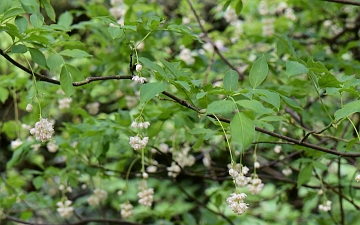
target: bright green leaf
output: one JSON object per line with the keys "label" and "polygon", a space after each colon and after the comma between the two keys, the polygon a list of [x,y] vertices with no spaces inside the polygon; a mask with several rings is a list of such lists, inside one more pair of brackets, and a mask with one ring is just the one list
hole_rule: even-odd
{"label": "bright green leaf", "polygon": [[286,72],[288,76],[289,77],[294,75],[305,74],[308,72],[308,68],[302,64],[298,62],[294,61],[287,61],[286,64]]}
{"label": "bright green leaf", "polygon": [[234,102],[227,100],[219,100],[210,103],[207,108],[207,114],[215,114],[232,113],[235,109],[236,107]]}
{"label": "bright green leaf", "polygon": [[178,69],[179,63],[171,63],[166,61],[162,59],[160,59],[161,63],[176,77],[179,77],[180,75]]}
{"label": "bright green leaf", "polygon": [[348,116],[356,112],[360,112],[360,100],[356,100],[356,101],[351,102],[344,105],[342,109],[337,110],[334,115],[335,116],[335,120],[340,120],[347,117]]}
{"label": "bright green leaf", "polygon": [[48,58],[47,63],[47,64],[50,70],[52,70],[56,68],[61,66],[64,62],[63,58],[62,57],[62,56],[57,53],[54,54],[53,54]]}
{"label": "bright green leaf", "polygon": [[265,108],[262,104],[262,103],[256,100],[239,100],[235,102],[243,108],[249,109],[256,113],[257,115],[258,116],[266,114],[270,114],[274,113],[274,111],[268,108]]}
{"label": "bright green leaf", "polygon": [[13,4],[13,0],[2,0],[0,6],[0,14],[2,14],[10,9]]}
{"label": "bright green leaf", "polygon": [[146,102],[165,90],[165,83],[163,82],[156,82],[152,83],[148,83],[141,86],[140,91],[140,102],[144,103]]}
{"label": "bright green leaf", "polygon": [[240,150],[243,151],[250,145],[251,145],[254,139],[255,135],[255,129],[254,122],[247,117],[242,113],[239,112],[235,114],[230,123],[231,141],[232,144],[239,147]]}
{"label": "bright green leaf", "polygon": [[280,95],[282,99],[286,102],[286,104],[295,109],[303,110],[302,109],[300,105],[299,105],[297,101],[291,98],[281,95]]}
{"label": "bright green leaf", "polygon": [[84,51],[79,49],[73,49],[71,50],[67,49],[65,50],[64,50],[60,52],[59,53],[59,54],[70,57],[77,58],[87,57],[91,57],[93,56]]}
{"label": "bright green leaf", "polygon": [[44,7],[46,13],[50,19],[54,22],[55,22],[56,16],[54,9],[50,3],[50,0],[41,0],[42,4]]}
{"label": "bright green leaf", "polygon": [[32,25],[36,28],[38,28],[42,26],[44,22],[44,16],[43,18],[42,14],[38,13],[40,14],[31,14],[30,17],[30,21]]}
{"label": "bright green leaf", "polygon": [[238,0],[238,1],[235,8],[236,14],[239,15],[241,13],[243,6],[242,0]]}
{"label": "bright green leaf", "polygon": [[47,68],[47,66],[46,59],[44,55],[40,50],[33,48],[28,48],[29,51],[31,55],[33,61],[39,65],[43,67]]}
{"label": "bright green leaf", "polygon": [[224,89],[230,91],[235,91],[238,87],[238,79],[239,77],[236,71],[232,70],[230,70],[225,74],[223,82],[224,86]]}
{"label": "bright green leaf", "polygon": [[71,13],[67,11],[63,13],[59,16],[58,23],[59,25],[63,26],[68,29],[69,29],[73,22],[73,17]]}
{"label": "bright green leaf", "polygon": [[70,97],[74,92],[74,88],[72,84],[72,78],[66,66],[63,66],[61,70],[60,77],[60,84],[62,89],[65,93],[67,97]]}
{"label": "bright green leaf", "polygon": [[0,101],[3,103],[7,100],[9,95],[9,91],[6,89],[2,87],[0,87]]}
{"label": "bright green leaf", "polygon": [[110,26],[109,28],[108,26],[108,31],[113,39],[119,38],[122,37],[122,36],[124,33],[123,29],[120,27],[114,27]]}
{"label": "bright green leaf", "polygon": [[280,106],[280,95],[277,93],[276,92],[262,89],[256,89],[252,91],[262,100],[272,105],[278,110],[279,110]]}
{"label": "bright green leaf", "polygon": [[73,81],[79,81],[84,80],[84,77],[80,70],[76,67],[72,65],[68,64],[65,64],[68,70],[71,75],[71,76],[73,79]]}
{"label": "bright green leaf", "polygon": [[250,71],[249,77],[251,86],[252,86],[254,90],[257,87],[266,79],[268,72],[268,66],[265,55],[263,55],[255,61]]}
{"label": "bright green leaf", "polygon": [[159,73],[163,78],[167,79],[168,77],[168,76],[162,67],[159,65],[146,58],[142,57],[140,57],[139,60],[144,66],[148,67],[153,70]]}

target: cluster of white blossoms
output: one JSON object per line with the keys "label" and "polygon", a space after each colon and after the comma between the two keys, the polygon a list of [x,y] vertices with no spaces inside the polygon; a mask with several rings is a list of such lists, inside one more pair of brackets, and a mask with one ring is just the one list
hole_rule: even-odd
{"label": "cluster of white blossoms", "polygon": [[360,181],[360,174],[358,174],[355,179],[357,183],[358,182]]}
{"label": "cluster of white blossoms", "polygon": [[248,167],[238,164],[233,168],[229,169],[229,173],[237,187],[242,187],[247,186],[247,187],[251,194],[255,195],[259,193],[265,185],[262,182],[255,173],[250,177],[245,177],[249,170]]}
{"label": "cluster of white blossoms", "polygon": [[123,25],[124,25],[124,18],[127,10],[127,6],[124,4],[123,0],[111,0],[110,3],[112,7],[110,10],[109,9],[111,15],[116,19],[118,24]]}
{"label": "cluster of white blossoms", "polygon": [[90,196],[87,200],[88,204],[94,206],[98,205],[101,201],[106,199],[108,197],[108,193],[104,190],[95,188],[97,189],[94,190],[94,194]]}
{"label": "cluster of white blossoms", "polygon": [[153,198],[154,190],[153,188],[148,188],[150,189],[145,189],[139,192],[138,193],[137,195],[139,198],[138,202],[142,205],[147,206],[151,206],[153,202]]}
{"label": "cluster of white blossoms", "polygon": [[58,100],[59,108],[60,109],[65,109],[70,108],[70,105],[72,101],[72,98],[62,98],[64,99],[60,99]]}
{"label": "cluster of white blossoms", "polygon": [[128,203],[124,203],[120,205],[121,210],[121,214],[122,218],[130,218],[133,214],[133,208],[132,204]]}
{"label": "cluster of white blossoms", "polygon": [[59,149],[59,146],[53,141],[49,141],[51,142],[48,142],[46,146],[49,152],[54,153]]}
{"label": "cluster of white blossoms", "polygon": [[134,150],[140,150],[145,148],[148,142],[149,138],[150,137],[145,137],[141,139],[142,138],[138,135],[134,136],[136,137],[130,137],[130,141],[129,143]]}
{"label": "cluster of white blossoms", "polygon": [[331,206],[332,202],[328,200],[325,204],[321,204],[318,206],[319,210],[324,211],[326,212],[331,210]]}
{"label": "cluster of white blossoms", "polygon": [[140,77],[136,75],[132,77],[132,80],[136,83],[145,84],[143,83],[147,82],[147,79],[144,77]]}
{"label": "cluster of white blossoms", "polygon": [[176,161],[180,167],[191,166],[195,163],[195,158],[193,155],[189,154],[189,152],[191,148],[188,146],[187,146],[183,148],[181,151],[177,151],[171,148],[170,151],[171,152],[172,152],[173,157],[174,161]]}
{"label": "cluster of white blossoms", "polygon": [[56,205],[58,206],[57,211],[60,215],[61,217],[65,218],[69,218],[72,214],[74,210],[75,209],[71,206],[72,202],[73,201],[67,200],[63,202],[57,202]]}
{"label": "cluster of white blossoms", "polygon": [[181,48],[180,55],[179,53],[179,58],[183,61],[188,65],[190,65],[194,64],[195,60],[196,59],[192,56],[194,56],[194,52],[193,54],[190,49],[186,48],[183,46],[179,47]]}
{"label": "cluster of white blossoms", "polygon": [[89,114],[94,115],[95,115],[99,112],[99,108],[100,104],[99,102],[92,102],[94,103],[90,103],[85,106],[85,107],[89,113]]}
{"label": "cluster of white blossoms", "polygon": [[244,193],[237,194],[235,193],[231,193],[230,197],[226,200],[229,205],[229,206],[232,210],[234,212],[239,215],[243,214],[247,209],[248,208],[248,204],[244,203],[244,199],[248,196]]}
{"label": "cluster of white blossoms", "polygon": [[132,122],[131,126],[132,128],[147,129],[150,125],[150,123],[146,121],[144,122],[139,122],[139,123],[135,121],[133,122]]}
{"label": "cluster of white blossoms", "polygon": [[274,152],[278,154],[282,151],[282,146],[280,145],[276,145],[274,148]]}
{"label": "cluster of white blossoms", "polygon": [[174,177],[172,178],[178,177],[176,176],[180,173],[181,169],[175,162],[172,162],[171,166],[169,167],[167,167],[168,175],[170,177]]}
{"label": "cluster of white blossoms", "polygon": [[44,142],[52,138],[53,133],[54,135],[53,123],[49,122],[48,119],[44,118],[40,118],[40,121],[36,123],[34,128],[30,129],[30,133],[35,136],[36,140],[40,140],[43,142]]}
{"label": "cluster of white blossoms", "polygon": [[282,173],[286,176],[288,176],[292,174],[292,172],[291,168],[287,167],[288,168],[284,168],[282,171]]}

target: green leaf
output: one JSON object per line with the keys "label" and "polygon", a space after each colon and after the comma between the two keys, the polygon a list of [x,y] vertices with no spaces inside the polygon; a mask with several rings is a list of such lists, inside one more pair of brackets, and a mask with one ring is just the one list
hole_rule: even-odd
{"label": "green leaf", "polygon": [[[15,7],[17,8],[12,8],[4,13],[2,17],[0,17],[1,20],[3,21],[10,18],[20,15],[24,14],[25,12],[23,8],[21,8]],[[2,6],[2,1],[0,5]]]}
{"label": "green leaf", "polygon": [[235,109],[236,108],[234,102],[227,100],[220,100],[212,102],[208,105],[206,113],[209,114],[217,114],[228,113],[232,113]]}
{"label": "green leaf", "polygon": [[17,16],[15,19],[15,23],[18,29],[19,33],[22,33],[26,31],[28,26],[28,20],[25,18],[21,16]]}
{"label": "green leaf", "polygon": [[62,56],[57,53],[53,54],[49,57],[47,61],[47,65],[51,71],[55,69],[56,68],[60,67],[64,62],[63,58],[62,57]]}
{"label": "green leaf", "polygon": [[33,48],[28,48],[29,51],[31,55],[33,61],[39,65],[43,67],[47,68],[46,58],[45,57],[41,51],[37,49]]}
{"label": "green leaf", "polygon": [[330,73],[326,73],[320,77],[318,81],[319,86],[322,88],[330,87],[334,87],[338,88],[342,86],[341,85],[342,83],[335,78],[335,76]]}
{"label": "green leaf", "polygon": [[223,5],[222,11],[226,11],[229,6],[231,2],[231,0],[230,0],[226,2],[225,1],[224,7]]}
{"label": "green leaf", "polygon": [[263,55],[255,61],[250,71],[249,77],[251,86],[252,86],[254,90],[257,87],[266,79],[268,72],[268,66],[265,55]]}
{"label": "green leaf", "polygon": [[280,95],[283,100],[284,100],[286,104],[295,109],[297,109],[302,110],[302,109],[296,100],[293,99],[282,95]]}
{"label": "green leaf", "polygon": [[36,14],[40,14],[40,8],[38,2],[35,0],[20,0],[20,2],[23,8],[27,13]]}
{"label": "green leaf", "polygon": [[13,0],[2,0],[0,6],[0,14],[2,14],[10,9],[13,4]]}
{"label": "green leaf", "polygon": [[41,188],[44,181],[44,178],[42,176],[38,176],[34,178],[32,182],[36,189],[37,190]]}
{"label": "green leaf", "polygon": [[60,77],[60,84],[62,89],[65,93],[67,97],[70,97],[74,92],[74,88],[72,84],[72,78],[66,66],[63,66],[61,70]]}
{"label": "green leaf", "polygon": [[73,22],[73,17],[71,13],[67,11],[63,13],[59,16],[58,23],[58,25],[64,26],[67,29],[69,29]]}
{"label": "green leaf", "polygon": [[144,66],[148,67],[153,70],[159,73],[162,77],[163,78],[168,79],[166,78],[170,78],[168,76],[162,67],[159,65],[146,58],[142,57],[140,57],[139,60]]}
{"label": "green leaf", "polygon": [[223,82],[224,86],[224,89],[230,91],[235,91],[238,87],[238,78],[239,78],[237,73],[234,70],[230,70],[225,74]]}
{"label": "green leaf", "polygon": [[231,143],[239,147],[241,151],[244,151],[248,146],[252,144],[255,134],[254,122],[247,117],[242,113],[239,112],[235,114],[230,123],[231,141]]}
{"label": "green leaf", "polygon": [[9,93],[10,92],[6,89],[2,87],[0,87],[0,100],[2,103],[6,103],[4,102],[8,99]]}
{"label": "green leaf", "polygon": [[22,155],[24,148],[20,148],[22,147],[19,148],[14,151],[12,156],[10,160],[7,162],[6,167],[8,169],[12,167],[17,164],[20,160],[21,155]]}
{"label": "green leaf", "polygon": [[123,29],[120,27],[114,27],[110,26],[109,28],[108,26],[108,31],[113,39],[119,38],[122,37],[122,36],[124,33]]}
{"label": "green leaf", "polygon": [[140,91],[140,101],[141,103],[145,103],[146,102],[165,90],[165,83],[163,82],[155,82],[153,83],[148,83],[141,86]]}
{"label": "green leaf", "polygon": [[286,72],[288,76],[289,77],[295,75],[304,74],[308,73],[308,68],[302,64],[298,62],[294,61],[287,61],[286,64]]}
{"label": "green leaf", "polygon": [[12,46],[11,51],[11,53],[26,53],[28,49],[27,48],[26,46],[22,44],[20,44]]}
{"label": "green leaf", "polygon": [[312,175],[312,164],[307,164],[307,165],[303,167],[300,171],[299,175],[298,176],[297,186],[298,188],[302,185],[308,182],[310,179]]}
{"label": "green leaf", "polygon": [[156,16],[151,16],[148,21],[147,24],[148,28],[151,30],[153,30],[159,26],[161,22],[162,21],[160,17]]}
{"label": "green leaf", "polygon": [[175,81],[174,83],[178,84],[183,88],[189,92],[190,92],[191,88],[189,84],[185,81]]}
{"label": "green leaf", "polygon": [[351,102],[344,105],[342,109],[337,110],[334,115],[335,116],[335,120],[337,120],[337,121],[347,117],[348,116],[356,112],[360,112],[360,100],[356,100],[356,101]]}
{"label": "green leaf", "polygon": [[239,15],[241,13],[243,6],[242,0],[238,0],[238,1],[235,8],[236,14]]}
{"label": "green leaf", "polygon": [[270,114],[274,113],[274,111],[268,108],[265,108],[262,104],[262,103],[256,100],[240,100],[236,101],[237,104],[244,108],[252,110],[254,112],[259,116],[266,114]]}
{"label": "green leaf", "polygon": [[42,26],[44,22],[44,18],[40,13],[38,14],[31,14],[30,17],[30,21],[32,25],[36,28],[38,28]]}
{"label": "green leaf", "polygon": [[161,63],[173,74],[176,78],[180,76],[178,69],[177,69],[179,65],[179,63],[171,63],[166,61],[162,59],[160,59]]}
{"label": "green leaf", "polygon": [[280,97],[278,93],[272,91],[261,89],[256,89],[252,91],[262,100],[272,105],[278,110],[279,110],[280,106]]}
{"label": "green leaf", "polygon": [[50,18],[54,23],[56,19],[56,15],[54,9],[50,3],[50,0],[41,0],[42,4],[44,7],[46,13],[49,18]]}
{"label": "green leaf", "polygon": [[80,70],[76,67],[69,64],[65,64],[74,81],[79,81],[84,80],[84,77]]}
{"label": "green leaf", "polygon": [[68,49],[64,50],[58,53],[65,56],[76,58],[91,57],[93,56],[84,51],[79,49],[73,49],[71,50]]}

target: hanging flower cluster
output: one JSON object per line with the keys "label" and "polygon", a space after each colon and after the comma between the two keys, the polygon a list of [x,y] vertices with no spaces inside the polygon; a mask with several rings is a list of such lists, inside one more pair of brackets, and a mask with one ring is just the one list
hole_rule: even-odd
{"label": "hanging flower cluster", "polygon": [[36,140],[40,140],[43,142],[44,142],[52,138],[53,133],[54,135],[53,123],[49,122],[48,119],[44,118],[40,118],[40,121],[36,123],[34,128],[30,129],[30,133],[35,136]]}
{"label": "hanging flower cluster", "polygon": [[120,205],[121,210],[121,214],[122,218],[130,218],[133,214],[133,208],[132,204],[131,204],[127,202],[128,203],[124,203]]}
{"label": "hanging flower cluster", "polygon": [[63,202],[57,202],[56,206],[57,205],[58,206],[57,211],[60,215],[61,217],[65,218],[69,218],[72,214],[74,210],[74,209],[75,208],[71,207],[72,201],[68,200],[67,200]]}
{"label": "hanging flower cluster", "polygon": [[150,189],[145,189],[139,192],[137,195],[139,197],[139,201],[138,202],[143,205],[146,206],[151,206],[153,202],[153,198],[154,190],[153,188],[148,188]]}
{"label": "hanging flower cluster", "polygon": [[248,196],[244,193],[237,194],[235,193],[231,193],[230,197],[226,200],[229,205],[229,206],[232,210],[234,212],[239,215],[243,214],[247,209],[248,208],[248,204],[244,203],[244,199]]}
{"label": "hanging flower cluster", "polygon": [[327,203],[321,204],[318,206],[319,210],[324,211],[326,212],[331,210],[331,206],[332,202],[328,200],[328,201],[325,202]]}
{"label": "hanging flower cluster", "polygon": [[97,189],[94,190],[94,194],[90,196],[87,200],[88,204],[93,206],[98,205],[101,201],[106,199],[108,195],[108,193],[104,190],[95,188]]}

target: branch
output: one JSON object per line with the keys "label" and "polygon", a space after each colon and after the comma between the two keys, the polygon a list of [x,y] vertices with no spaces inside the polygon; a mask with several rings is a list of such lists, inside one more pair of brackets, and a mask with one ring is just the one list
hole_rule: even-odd
{"label": "branch", "polygon": [[131,222],[125,221],[118,219],[97,218],[92,218],[84,219],[80,221],[72,223],[60,224],[39,223],[24,221],[12,216],[6,215],[5,217],[5,221],[8,220],[16,222],[21,224],[34,225],[80,225],[87,224],[91,222],[97,222],[101,223],[110,222],[114,224],[127,225],[144,225],[142,224]]}
{"label": "branch", "polygon": [[322,0],[320,1],[325,1],[330,2],[344,4],[353,5],[360,6],[360,2],[359,1],[347,0]]}
{"label": "branch", "polygon": [[[0,55],[4,57],[6,59],[11,63],[17,67],[31,75],[34,75],[39,81],[43,81],[54,84],[59,85],[60,85],[60,81],[53,79],[47,77],[38,73],[34,72],[17,62],[2,50],[0,48]],[[114,76],[91,77],[86,78],[84,81],[74,82],[73,81],[73,86],[81,86],[90,83],[94,81],[105,80],[109,80],[118,79],[116,80],[125,79],[131,79],[133,75],[121,75],[123,76],[118,75],[114,75]]]}

